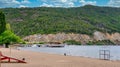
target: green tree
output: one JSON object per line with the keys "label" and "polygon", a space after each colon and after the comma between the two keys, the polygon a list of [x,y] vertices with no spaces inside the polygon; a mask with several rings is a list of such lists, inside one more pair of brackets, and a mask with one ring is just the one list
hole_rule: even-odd
{"label": "green tree", "polygon": [[6,26],[5,17],[4,13],[1,11],[0,12],[0,35],[2,33],[6,30]]}
{"label": "green tree", "polygon": [[17,43],[24,42],[20,39],[21,38],[17,36],[11,31],[10,24],[7,23],[7,25],[5,21],[5,16],[3,12],[0,11],[0,44],[5,44],[7,48],[8,46],[9,45],[15,43]]}
{"label": "green tree", "polygon": [[6,23],[6,30],[11,30],[11,27],[9,23]]}
{"label": "green tree", "polygon": [[5,44],[7,48],[8,46],[8,45],[16,43],[24,42],[20,39],[21,38],[17,36],[12,32],[8,30],[7,30],[1,34],[0,37],[0,44]]}

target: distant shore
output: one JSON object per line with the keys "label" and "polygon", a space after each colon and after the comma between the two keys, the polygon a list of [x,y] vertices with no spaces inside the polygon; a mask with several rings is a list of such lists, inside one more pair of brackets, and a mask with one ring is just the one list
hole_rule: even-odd
{"label": "distant shore", "polygon": [[108,61],[96,59],[85,58],[81,57],[67,56],[54,54],[50,54],[37,52],[27,51],[12,49],[0,48],[0,52],[1,51],[3,55],[9,56],[20,59],[25,58],[26,63],[27,62],[26,64],[22,63],[4,63],[0,64],[3,65],[0,67],[34,67],[32,66],[37,67],[120,67],[120,61]]}

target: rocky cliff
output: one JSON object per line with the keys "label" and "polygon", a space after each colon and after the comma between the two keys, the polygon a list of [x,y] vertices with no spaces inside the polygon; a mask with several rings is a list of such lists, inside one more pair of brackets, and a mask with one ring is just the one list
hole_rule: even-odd
{"label": "rocky cliff", "polygon": [[91,36],[84,34],[77,34],[71,33],[67,34],[63,33],[51,34],[45,34],[41,35],[43,34],[38,34],[27,36],[23,38],[24,40],[30,42],[35,43],[38,42],[36,43],[43,42],[58,42],[63,43],[63,41],[69,40],[73,40],[81,42],[83,44],[85,44],[91,41],[96,41],[109,40],[115,43],[116,44],[120,44],[120,33],[115,33],[111,34],[107,33],[104,33],[97,31],[93,33],[93,36]]}

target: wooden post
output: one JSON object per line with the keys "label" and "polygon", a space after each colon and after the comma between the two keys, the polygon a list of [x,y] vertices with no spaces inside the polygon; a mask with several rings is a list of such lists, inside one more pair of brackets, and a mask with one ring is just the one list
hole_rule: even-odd
{"label": "wooden post", "polygon": [[1,55],[2,55],[0,50],[0,67],[1,67]]}
{"label": "wooden post", "polygon": [[8,62],[10,62],[10,58],[8,58]]}
{"label": "wooden post", "polygon": [[10,58],[11,56],[11,46],[9,46],[10,52]]}

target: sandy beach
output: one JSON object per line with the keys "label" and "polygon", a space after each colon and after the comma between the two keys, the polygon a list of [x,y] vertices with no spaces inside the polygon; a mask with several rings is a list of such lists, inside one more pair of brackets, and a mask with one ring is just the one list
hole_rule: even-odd
{"label": "sandy beach", "polygon": [[120,67],[120,61],[108,61],[96,59],[87,58],[81,57],[67,56],[54,54],[50,54],[37,52],[27,51],[12,49],[0,48],[0,50],[2,53],[4,55],[20,59],[25,58],[25,61],[28,63],[3,63],[2,62],[1,67]]}

